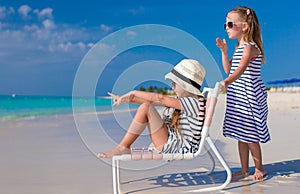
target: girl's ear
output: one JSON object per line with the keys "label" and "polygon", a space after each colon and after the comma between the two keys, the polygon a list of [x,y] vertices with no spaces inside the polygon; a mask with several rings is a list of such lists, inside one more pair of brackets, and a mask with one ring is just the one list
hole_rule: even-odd
{"label": "girl's ear", "polygon": [[242,31],[245,32],[247,31],[248,27],[249,27],[247,22],[243,22],[242,27]]}

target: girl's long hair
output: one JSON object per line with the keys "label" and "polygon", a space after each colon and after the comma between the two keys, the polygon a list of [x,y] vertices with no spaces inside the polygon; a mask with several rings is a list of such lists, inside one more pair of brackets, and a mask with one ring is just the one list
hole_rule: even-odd
{"label": "girl's long hair", "polygon": [[181,110],[175,109],[172,114],[172,116],[171,127],[179,132],[180,132],[180,130],[178,126],[179,126],[179,122],[180,114]]}
{"label": "girl's long hair", "polygon": [[259,22],[257,16],[254,10],[248,7],[240,6],[239,6],[229,12],[233,12],[237,13],[243,22],[247,22],[248,26],[248,28],[244,35],[244,37],[245,41],[249,42],[253,42],[256,43],[260,50],[262,56],[262,60],[263,64],[265,61],[264,50],[262,41],[262,37]]}
{"label": "girl's long hair", "polygon": [[[180,127],[179,129],[179,125],[181,110],[177,109],[174,109],[173,113],[172,114],[171,127],[177,131],[180,133],[178,134],[181,134]],[[187,91],[186,96],[191,96],[197,98],[199,98],[203,95],[199,96],[188,92]]]}

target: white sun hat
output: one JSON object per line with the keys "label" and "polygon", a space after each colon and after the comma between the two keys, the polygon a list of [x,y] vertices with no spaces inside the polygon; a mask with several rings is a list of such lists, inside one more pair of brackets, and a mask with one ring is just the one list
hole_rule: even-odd
{"label": "white sun hat", "polygon": [[204,79],[205,75],[206,72],[204,67],[196,60],[192,59],[184,59],[178,63],[172,70],[172,71],[165,75],[165,79],[169,79],[179,85],[185,90],[189,92],[197,95],[201,95],[201,93],[200,89]]}

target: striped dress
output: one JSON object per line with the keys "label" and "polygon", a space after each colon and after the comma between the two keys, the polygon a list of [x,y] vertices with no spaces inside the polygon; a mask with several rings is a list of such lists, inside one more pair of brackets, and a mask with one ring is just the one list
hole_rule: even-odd
{"label": "striped dress", "polygon": [[180,113],[179,120],[179,132],[171,127],[172,113],[174,111],[165,111],[163,116],[164,122],[167,126],[169,131],[169,137],[167,143],[163,147],[161,153],[194,153],[198,150],[201,137],[201,133],[204,121],[205,113],[205,99],[201,96],[199,99],[191,97],[184,97],[179,99],[181,102],[183,109]]}
{"label": "striped dress", "polygon": [[[241,77],[228,86],[226,104],[226,110],[223,128],[223,136],[234,138],[240,141],[249,143],[256,142],[264,143],[270,140],[270,135],[268,131],[267,122],[268,109],[267,100],[267,94],[261,78],[261,71],[262,55],[260,55],[252,60]],[[231,69],[229,76],[235,71],[239,64],[245,47],[250,44],[254,46],[259,50],[256,44],[250,42],[245,44],[238,48],[236,50],[233,56]]]}

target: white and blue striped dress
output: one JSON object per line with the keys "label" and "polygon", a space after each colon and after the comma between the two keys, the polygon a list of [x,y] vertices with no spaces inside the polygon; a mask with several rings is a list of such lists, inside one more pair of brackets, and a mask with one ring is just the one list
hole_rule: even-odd
{"label": "white and blue striped dress", "polygon": [[[228,86],[226,104],[226,110],[223,128],[223,136],[234,138],[240,141],[249,143],[256,142],[264,143],[270,140],[270,136],[267,125],[267,117],[268,113],[267,96],[266,90],[261,78],[261,73],[262,55],[260,55],[252,60],[241,77]],[[234,72],[239,65],[245,47],[250,44],[259,49],[256,44],[250,42],[243,45],[236,49],[232,59],[232,64],[229,76]]]}
{"label": "white and blue striped dress", "polygon": [[164,112],[164,122],[167,126],[169,131],[169,137],[167,143],[163,147],[161,153],[194,153],[198,150],[201,137],[201,133],[204,122],[205,114],[205,99],[201,96],[200,98],[186,97],[180,98],[183,109],[180,113],[179,120],[179,132],[170,126],[172,118],[172,111]]}

